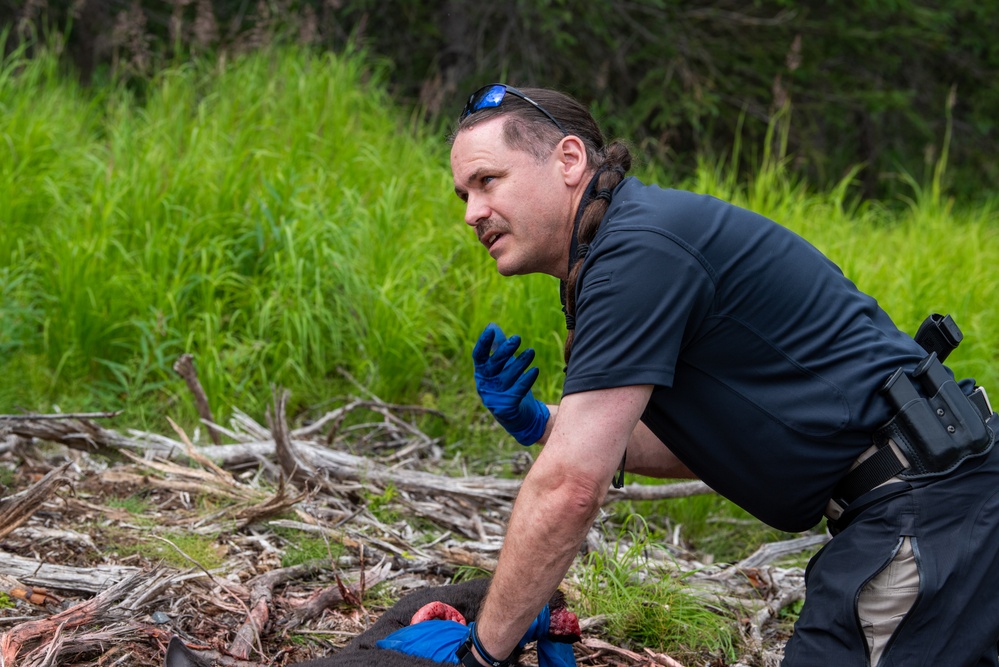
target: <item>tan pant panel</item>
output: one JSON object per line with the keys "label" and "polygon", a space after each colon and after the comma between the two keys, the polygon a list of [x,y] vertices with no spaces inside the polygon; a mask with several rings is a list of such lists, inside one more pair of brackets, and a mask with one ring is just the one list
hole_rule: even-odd
{"label": "tan pant panel", "polygon": [[858,613],[866,638],[871,657],[870,667],[876,667],[885,648],[894,631],[915,603],[919,589],[919,575],[910,538],[905,536],[896,555],[888,566],[862,588],[858,602]]}

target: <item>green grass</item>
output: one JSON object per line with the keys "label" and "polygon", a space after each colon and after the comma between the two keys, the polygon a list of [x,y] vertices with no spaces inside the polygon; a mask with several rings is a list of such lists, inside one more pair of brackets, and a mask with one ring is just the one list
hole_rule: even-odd
{"label": "green grass", "polygon": [[[487,321],[496,321],[537,349],[542,373],[536,393],[552,402],[559,397],[563,326],[554,279],[544,276],[502,279],[462,222],[461,203],[452,195],[445,142],[404,117],[381,86],[381,72],[360,54],[319,55],[290,47],[228,60],[199,60],[167,69],[148,82],[142,96],[114,83],[84,89],[59,72],[52,56],[25,60],[15,53],[0,65],[0,309],[0,376],[19,380],[0,383],[0,409],[126,409],[125,422],[162,427],[162,413],[193,419],[191,399],[170,366],[181,352],[191,352],[214,410],[223,419],[233,405],[260,416],[274,384],[290,387],[299,413],[355,389],[344,380],[342,368],[385,399],[443,408],[454,420],[438,427],[455,438],[489,439],[470,422],[482,415],[474,398],[468,355],[475,338]],[[692,181],[674,185],[717,195],[769,215],[815,242],[910,332],[929,311],[950,311],[969,336],[952,360],[958,372],[996,383],[999,312],[989,301],[999,273],[996,200],[958,206],[948,200],[935,179],[927,188],[911,180],[912,198],[905,206],[854,202],[850,176],[831,193],[814,193],[789,178],[778,161],[766,157],[750,183],[735,182],[725,165],[703,164]],[[652,180],[667,180],[652,164],[641,174]]]}
{"label": "green grass", "polygon": [[[717,562],[733,563],[746,558],[759,548],[761,543],[789,539],[795,536],[769,527],[755,519],[747,512],[722,497],[711,494],[661,501],[635,501],[615,503],[607,508],[613,515],[613,525],[623,525],[632,516],[641,516],[645,519],[651,538],[658,541],[671,542],[675,530],[681,538],[685,548],[709,555]],[[661,480],[643,480],[652,483],[662,483]],[[643,481],[642,477],[634,481]]]}
{"label": "green grass", "polygon": [[150,502],[145,498],[138,494],[134,494],[126,497],[109,497],[106,502],[108,507],[121,509],[141,520],[150,506]]}
{"label": "green grass", "polygon": [[729,661],[735,657],[737,632],[731,621],[715,611],[703,600],[685,590],[683,582],[662,565],[647,559],[646,554],[651,550],[667,553],[666,549],[653,543],[643,518],[635,517],[624,523],[617,545],[613,545],[610,554],[593,552],[586,557],[580,580],[582,611],[590,615],[604,614],[607,633],[626,645],[656,649],[681,658],[724,658]]}
{"label": "green grass", "polygon": [[416,397],[436,402],[435,366],[446,366],[470,336],[469,306],[454,309],[458,294],[477,288],[447,268],[474,264],[454,201],[442,196],[451,190],[443,146],[435,139],[414,137],[394,114],[388,99],[356,58],[321,57],[290,51],[252,56],[231,64],[205,62],[169,69],[152,82],[142,103],[120,87],[87,92],[56,76],[48,59],[7,61],[0,75],[0,147],[13,158],[0,160],[0,192],[5,199],[0,244],[1,348],[9,371],[33,369],[29,382],[3,386],[0,402],[47,410],[56,401],[65,409],[99,405],[147,412],[172,401],[189,402],[169,367],[180,352],[193,352],[205,389],[219,415],[234,405],[259,413],[273,383],[291,387],[298,401],[316,401],[345,386],[337,370],[341,366],[388,400]]}
{"label": "green grass", "polygon": [[344,554],[345,550],[342,544],[334,541],[329,541],[316,534],[291,528],[279,527],[271,527],[274,533],[279,537],[283,544],[281,566],[288,567],[299,565],[314,560],[331,561]]}
{"label": "green grass", "polygon": [[115,553],[120,557],[135,555],[154,561],[160,561],[168,565],[183,569],[199,566],[209,571],[221,567],[225,561],[224,547],[219,546],[214,536],[206,536],[185,532],[174,531],[163,534],[162,540],[150,535],[138,540],[133,539],[134,534],[120,529],[110,529],[103,549],[109,553]]}

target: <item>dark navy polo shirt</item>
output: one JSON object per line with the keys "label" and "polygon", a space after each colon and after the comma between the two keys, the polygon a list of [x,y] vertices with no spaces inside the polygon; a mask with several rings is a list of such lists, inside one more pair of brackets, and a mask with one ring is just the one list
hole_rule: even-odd
{"label": "dark navy polo shirt", "polygon": [[859,291],[828,258],[795,233],[760,215],[709,196],[658,188],[629,177],[619,186],[585,260],[577,291],[575,339],[564,385],[564,394],[638,384],[655,386],[642,420],[705,483],[765,522],[785,531],[801,531],[818,523],[833,488],[861,452],[871,445],[871,433],[890,417],[889,407],[876,391],[895,368],[914,366],[924,354],[910,336],[900,331],[873,298]]}

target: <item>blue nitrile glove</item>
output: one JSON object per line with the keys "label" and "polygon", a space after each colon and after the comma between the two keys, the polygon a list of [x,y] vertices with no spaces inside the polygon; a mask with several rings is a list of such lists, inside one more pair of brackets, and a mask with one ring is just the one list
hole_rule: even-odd
{"label": "blue nitrile glove", "polygon": [[400,629],[375,643],[378,648],[391,650],[444,663],[458,664],[459,661],[455,654],[468,638],[469,627],[456,621],[444,620],[427,620]]}
{"label": "blue nitrile glove", "polygon": [[[439,620],[427,620],[398,630],[376,643],[378,648],[392,650],[445,663],[458,664],[457,651],[466,641],[471,631],[471,626],[466,626],[455,621]],[[539,667],[576,667],[571,644],[550,641],[547,637],[550,620],[549,608],[547,604],[520,641],[518,646],[522,647],[531,641],[537,641]]]}
{"label": "blue nitrile glove", "polygon": [[538,667],[575,667],[576,663],[571,643],[553,641],[549,639],[550,617],[549,605],[545,605],[541,612],[532,623],[519,644],[522,647],[531,641],[537,641]]}
{"label": "blue nitrile glove", "polygon": [[519,336],[511,336],[508,340],[498,325],[490,323],[481,334],[472,352],[476,388],[484,405],[503,428],[521,444],[526,446],[536,443],[544,434],[550,413],[546,405],[533,396],[531,389],[540,372],[536,367],[526,371],[536,355],[530,347],[518,356],[513,356],[521,342]]}
{"label": "blue nitrile glove", "polygon": [[538,640],[537,646],[538,660],[539,667],[576,667],[576,663],[572,643],[556,642],[546,639]]}

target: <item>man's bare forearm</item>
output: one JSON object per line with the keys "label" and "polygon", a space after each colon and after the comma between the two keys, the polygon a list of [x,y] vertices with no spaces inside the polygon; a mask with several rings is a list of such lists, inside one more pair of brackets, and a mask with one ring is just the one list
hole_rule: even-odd
{"label": "man's bare forearm", "polygon": [[639,386],[596,391],[566,397],[554,418],[546,444],[527,476],[516,501],[496,572],[477,624],[479,637],[484,648],[494,656],[502,658],[509,654],[563,579],[600,508],[614,473],[651,391],[651,387]]}
{"label": "man's bare forearm", "polygon": [[487,599],[479,618],[480,638],[489,651],[500,657],[508,655],[562,581],[595,518],[604,494],[593,489],[588,493],[579,491],[571,481],[553,484],[549,472],[545,468],[542,455],[536,463],[521,489]]}

